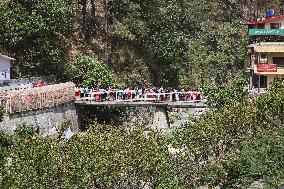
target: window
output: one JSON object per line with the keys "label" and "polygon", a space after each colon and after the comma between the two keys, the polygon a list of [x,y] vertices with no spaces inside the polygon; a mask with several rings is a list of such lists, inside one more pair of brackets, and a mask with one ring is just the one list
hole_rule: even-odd
{"label": "window", "polygon": [[267,63],[267,53],[260,53],[259,59],[259,63]]}
{"label": "window", "polygon": [[257,25],[248,25],[248,29],[258,29]]}
{"label": "window", "polygon": [[253,78],[253,84],[254,88],[259,88],[257,87],[262,88],[267,88],[267,76],[262,75],[258,76],[260,75],[254,75]]}
{"label": "window", "polygon": [[261,53],[260,55],[260,59],[267,59],[267,54],[265,53]]}
{"label": "window", "polygon": [[258,23],[258,29],[264,29],[265,28],[265,24],[264,23],[260,23],[259,25]]}
{"label": "window", "polygon": [[282,26],[281,25],[280,23],[271,23],[271,29],[278,29]]}
{"label": "window", "polygon": [[277,64],[279,68],[280,67],[284,67],[284,57],[273,57],[273,64]]}

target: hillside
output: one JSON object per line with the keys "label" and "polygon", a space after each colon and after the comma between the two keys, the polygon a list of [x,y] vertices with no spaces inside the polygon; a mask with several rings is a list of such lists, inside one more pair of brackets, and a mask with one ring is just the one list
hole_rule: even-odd
{"label": "hillside", "polygon": [[159,0],[155,1],[151,0],[140,1],[128,0],[80,0],[76,1],[70,0],[57,1],[53,0],[6,0],[1,3],[0,10],[0,46],[1,52],[16,58],[13,70],[14,77],[22,77],[44,75],[55,75],[64,80],[70,79],[69,69],[75,60],[83,56],[96,56],[106,64],[111,72],[114,72],[116,79],[128,85],[162,85],[172,87],[196,88],[208,83],[216,82],[221,83],[227,82],[246,66],[246,43],[244,34],[245,28],[241,23],[246,19],[254,19],[264,13],[267,8],[273,8],[277,14],[280,1],[268,1],[245,0],[241,1],[223,0],[206,1],[202,0]]}

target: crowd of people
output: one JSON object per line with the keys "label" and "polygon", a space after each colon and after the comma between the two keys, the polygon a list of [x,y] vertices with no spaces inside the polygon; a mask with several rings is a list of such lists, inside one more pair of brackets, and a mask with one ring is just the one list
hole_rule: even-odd
{"label": "crowd of people", "polygon": [[23,82],[15,83],[7,85],[4,85],[0,86],[0,93],[12,91],[14,91],[26,89],[30,89],[38,87],[42,87],[47,86],[47,83],[43,80],[36,82]]}
{"label": "crowd of people", "polygon": [[132,101],[158,101],[156,102],[165,101],[197,101],[202,100],[202,96],[200,92],[196,90],[189,90],[191,91],[170,89],[161,87],[157,88],[134,88],[114,89],[109,87],[108,89],[103,89],[85,86],[79,86],[81,87],[76,87],[75,91],[75,95],[77,100],[81,99],[82,100],[91,100],[100,102],[103,101],[113,101],[117,100]]}

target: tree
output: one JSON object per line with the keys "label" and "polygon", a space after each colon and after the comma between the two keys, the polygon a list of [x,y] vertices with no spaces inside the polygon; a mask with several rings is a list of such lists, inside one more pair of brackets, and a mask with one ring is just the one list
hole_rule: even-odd
{"label": "tree", "polygon": [[72,81],[73,81],[77,84],[84,84],[88,86],[95,86],[99,85],[101,87],[105,88],[114,86],[118,84],[115,79],[114,75],[113,74],[104,63],[97,58],[95,57],[89,57],[85,56],[87,57],[82,57],[78,59],[77,60],[72,66],[70,69],[69,77],[70,76]]}
{"label": "tree", "polygon": [[9,0],[0,5],[0,30],[1,34],[0,39],[1,48],[2,48],[14,55],[16,59],[17,67],[16,66],[17,75],[29,76],[54,74],[63,69],[68,47],[68,42],[72,29],[72,21],[74,8],[72,0],[62,0],[64,1],[49,0],[45,1],[41,0],[36,2],[32,0],[13,1]]}
{"label": "tree", "polygon": [[246,83],[247,83],[245,78],[241,77],[237,79],[226,85],[218,86],[210,85],[204,88],[203,91],[204,96],[206,96],[207,104],[209,106],[213,108],[223,108],[226,106],[230,106],[234,107],[237,105],[244,105],[248,103],[249,101],[248,91],[245,90]]}

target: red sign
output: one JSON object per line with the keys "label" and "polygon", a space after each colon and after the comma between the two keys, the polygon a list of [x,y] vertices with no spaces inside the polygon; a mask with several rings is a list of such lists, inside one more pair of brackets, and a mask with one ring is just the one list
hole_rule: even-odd
{"label": "red sign", "polygon": [[277,64],[258,64],[257,67],[257,71],[260,72],[277,72]]}

